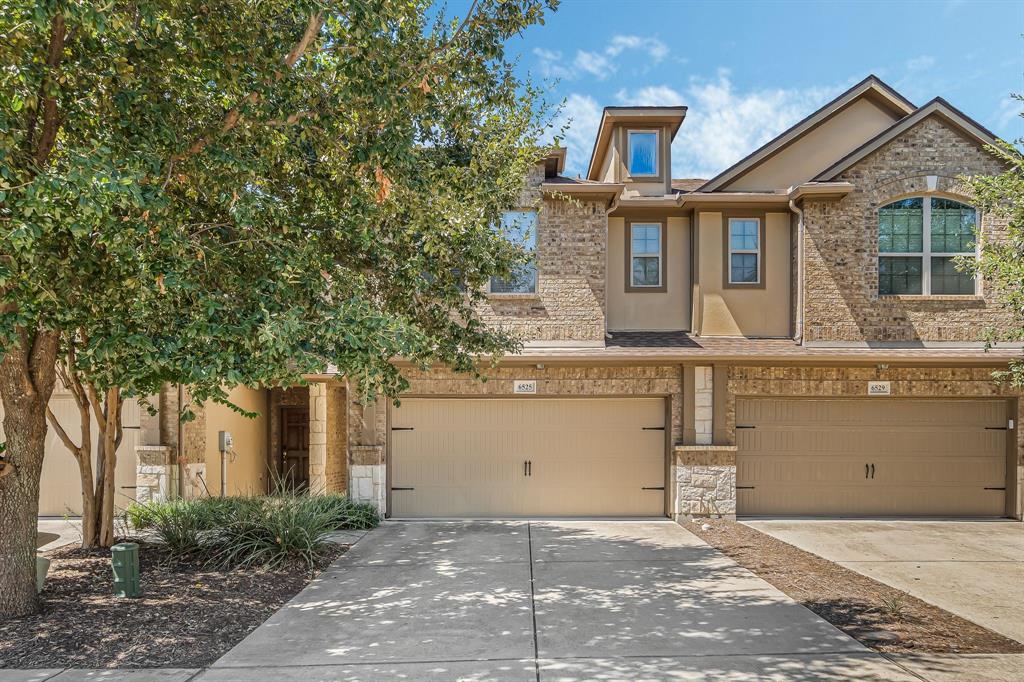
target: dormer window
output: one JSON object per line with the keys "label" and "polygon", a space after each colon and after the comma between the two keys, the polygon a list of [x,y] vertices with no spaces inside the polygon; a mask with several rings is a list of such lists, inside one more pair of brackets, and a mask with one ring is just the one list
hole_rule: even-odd
{"label": "dormer window", "polygon": [[657,177],[659,173],[659,132],[654,130],[629,130],[628,135],[628,167],[630,176],[634,178],[643,177]]}

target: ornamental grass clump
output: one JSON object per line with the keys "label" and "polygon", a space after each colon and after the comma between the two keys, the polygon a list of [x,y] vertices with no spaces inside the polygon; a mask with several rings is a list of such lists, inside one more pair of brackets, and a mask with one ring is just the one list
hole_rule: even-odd
{"label": "ornamental grass clump", "polygon": [[354,503],[342,494],[316,496],[303,493],[278,492],[272,495],[248,497],[204,498],[132,505],[125,512],[126,521],[134,530],[147,532],[176,559],[192,559],[203,557],[205,562],[218,568],[255,567],[277,568],[294,563],[312,567],[327,554],[329,547],[328,535],[335,530],[367,530],[379,524],[380,518],[376,508],[366,503]]}

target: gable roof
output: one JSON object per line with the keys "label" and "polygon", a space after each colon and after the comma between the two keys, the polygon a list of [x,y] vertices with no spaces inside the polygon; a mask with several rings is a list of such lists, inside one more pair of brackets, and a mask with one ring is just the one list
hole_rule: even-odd
{"label": "gable roof", "polygon": [[657,124],[668,124],[670,128],[670,142],[674,139],[687,113],[687,106],[608,106],[603,109],[601,120],[592,151],[586,175],[588,180],[597,180],[596,175],[598,171],[598,162],[604,158],[604,154],[599,152],[607,153],[607,148],[611,135],[611,129],[614,123]]}
{"label": "gable roof", "polygon": [[812,179],[816,182],[832,180],[838,175],[895,138],[927,118],[937,116],[967,135],[984,144],[991,145],[996,143],[996,136],[986,128],[953,106],[941,97],[936,97],[910,115],[902,119],[826,169]]}
{"label": "gable roof", "polygon": [[849,106],[863,97],[869,97],[899,118],[905,117],[915,111],[916,107],[899,93],[874,75],[869,76],[759,148],[705,183],[698,191],[705,192],[713,192],[741,176],[763,161],[773,156]]}

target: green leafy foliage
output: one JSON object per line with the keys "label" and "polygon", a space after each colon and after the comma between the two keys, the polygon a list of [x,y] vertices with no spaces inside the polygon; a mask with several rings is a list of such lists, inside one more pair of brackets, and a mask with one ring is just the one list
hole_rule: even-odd
{"label": "green leafy foliage", "polygon": [[0,254],[0,348],[25,342],[25,331],[56,330],[77,347],[78,372],[99,390],[116,385],[128,395],[146,395],[168,380],[189,385],[195,400],[226,400],[225,385],[287,384],[331,368],[354,379],[365,390],[395,395],[405,384],[391,360],[399,355],[421,365],[440,362],[465,371],[475,371],[477,359],[514,349],[518,340],[483,325],[472,312],[488,277],[510,273],[526,258],[520,246],[503,241],[491,228],[505,210],[518,206],[524,178],[536,162],[549,111],[531,85],[514,77],[503,43],[539,21],[556,0],[479,0],[461,20],[434,12],[428,0],[256,1],[197,2],[184,0],[96,3],[83,0],[0,1]]}
{"label": "green leafy foliage", "polygon": [[247,566],[277,567],[289,563],[315,564],[327,549],[326,535],[335,530],[366,530],[376,527],[381,519],[373,505],[353,502],[343,495],[276,494],[254,497],[204,498],[132,505],[125,512],[125,519],[134,531],[149,533],[169,550],[172,558],[204,558],[209,564],[224,568]]}
{"label": "green leafy foliage", "polygon": [[[1024,158],[1020,149],[1024,144],[1024,140],[1017,140],[1015,144],[1001,141],[989,150],[1006,165],[1006,171],[997,175],[965,178],[973,190],[978,207],[983,211],[1007,222],[1006,232],[997,240],[984,240],[981,245],[981,257],[976,260],[972,258],[958,260],[958,266],[975,269],[996,292],[1001,302],[1013,315],[1014,327],[995,341],[1024,341]],[[1024,360],[1013,361],[1008,370],[996,373],[996,378],[1018,388],[1024,388]],[[1024,102],[1024,96],[1013,95],[1020,102]]]}

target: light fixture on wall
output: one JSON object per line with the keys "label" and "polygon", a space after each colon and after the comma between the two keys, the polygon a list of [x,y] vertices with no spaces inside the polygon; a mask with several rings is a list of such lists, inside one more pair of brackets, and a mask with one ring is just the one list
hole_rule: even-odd
{"label": "light fixture on wall", "polygon": [[545,365],[542,363],[537,363],[536,365],[536,369],[541,370],[545,369]]}

